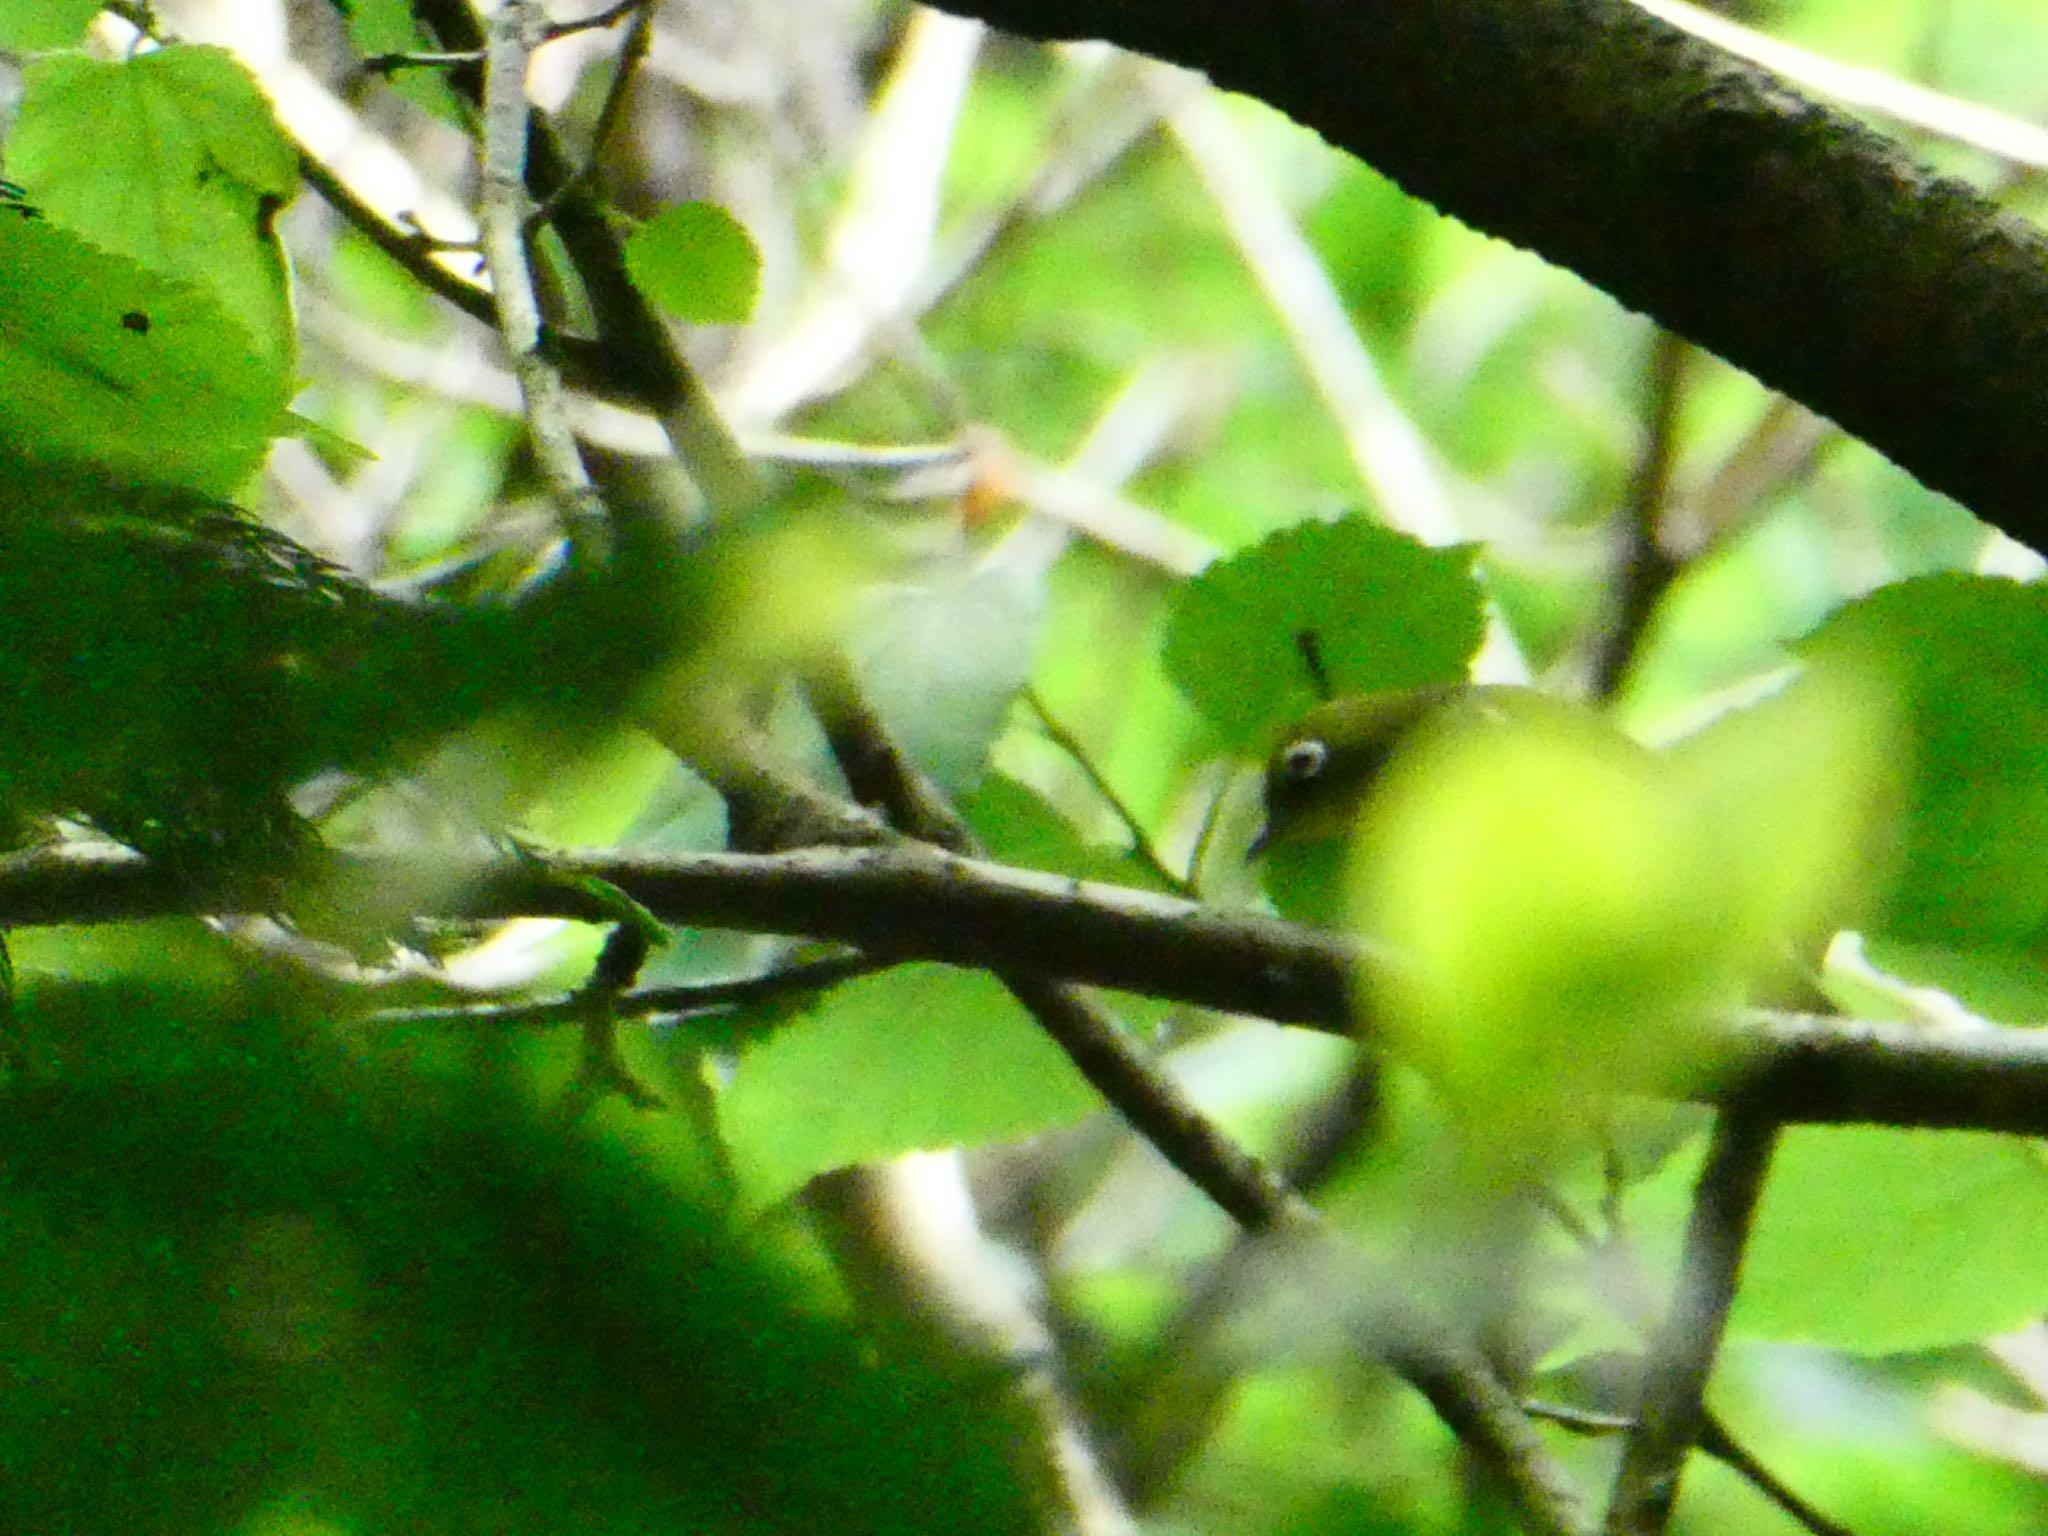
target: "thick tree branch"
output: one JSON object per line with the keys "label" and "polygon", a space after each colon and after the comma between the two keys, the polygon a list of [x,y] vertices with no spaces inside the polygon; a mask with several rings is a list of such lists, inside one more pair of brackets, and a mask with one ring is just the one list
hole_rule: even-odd
{"label": "thick tree branch", "polygon": [[1774,77],[1619,0],[1268,0],[1252,30],[1231,0],[944,0],[945,7],[1034,38],[1098,37],[1206,72],[1221,86],[1263,98],[1450,215],[1551,259],[1831,419],[2024,543],[2048,547],[2048,435],[2039,430],[2038,401],[2048,394],[2048,239],[1959,183],[1932,175],[1857,121],[1802,97]]}
{"label": "thick tree branch", "polygon": [[[622,890],[670,925],[725,928],[811,937],[854,945],[880,960],[925,960],[1083,982],[1340,1033],[1371,1034],[1372,1021],[1353,1012],[1370,953],[1342,936],[1265,917],[1216,911],[1180,899],[996,865],[917,848],[816,849],[776,855],[711,854],[662,858],[586,854],[551,858],[546,869],[512,855],[334,854],[330,899],[346,902],[348,881],[360,891],[442,892],[434,916],[486,919],[547,915],[610,924],[617,914],[561,876],[584,874]],[[1739,1094],[1758,1114],[1788,1123],[1861,1123],[2048,1136],[2048,1031],[1940,1029],[1809,1015],[1745,1011],[1720,1021],[1718,1071],[1709,1078],[1651,1071],[1615,1086],[1659,1097],[1731,1104]],[[259,879],[225,877],[203,887],[110,844],[52,846],[0,859],[0,928],[135,920],[200,912],[263,911],[275,905],[276,892]]]}

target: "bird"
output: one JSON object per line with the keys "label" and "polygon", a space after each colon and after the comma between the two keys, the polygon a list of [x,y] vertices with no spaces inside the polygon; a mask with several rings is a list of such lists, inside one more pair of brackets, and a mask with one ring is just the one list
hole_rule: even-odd
{"label": "bird", "polygon": [[1296,844],[1350,837],[1361,811],[1405,746],[1421,731],[1438,724],[1513,720],[1574,707],[1530,689],[1504,685],[1443,683],[1341,696],[1318,705],[1284,729],[1264,763],[1262,795],[1264,822],[1250,848],[1254,857],[1281,842]]}

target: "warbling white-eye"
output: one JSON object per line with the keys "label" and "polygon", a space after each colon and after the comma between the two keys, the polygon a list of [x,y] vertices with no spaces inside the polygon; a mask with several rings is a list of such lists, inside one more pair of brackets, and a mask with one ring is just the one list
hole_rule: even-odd
{"label": "warbling white-eye", "polygon": [[1493,685],[1443,684],[1346,696],[1319,704],[1290,727],[1266,760],[1263,789],[1264,823],[1250,850],[1254,856],[1276,843],[1344,839],[1354,830],[1360,810],[1398,752],[1421,726],[1470,713],[1474,719],[1511,718],[1528,711],[1567,709],[1573,707],[1523,688]]}
{"label": "warbling white-eye", "polygon": [[1258,843],[1342,847],[1334,868],[1335,923],[1386,947],[1360,1001],[1382,1038],[1431,1077],[1471,1127],[1483,1128],[1494,1173],[1522,1177],[1546,1165],[1618,1084],[1685,1081],[1708,1065],[1714,1010],[1740,1002],[1786,967],[1788,949],[1841,924],[1884,792],[1882,703],[1850,679],[1813,678],[1659,753],[1638,744],[1597,711],[1524,688],[1456,686],[1337,700],[1314,709],[1277,747],[1266,770],[1267,824]]}

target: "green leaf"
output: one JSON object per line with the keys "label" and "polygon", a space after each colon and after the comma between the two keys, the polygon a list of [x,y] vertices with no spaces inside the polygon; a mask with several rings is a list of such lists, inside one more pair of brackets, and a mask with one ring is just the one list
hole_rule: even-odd
{"label": "green leaf", "polygon": [[655,303],[684,321],[699,324],[739,324],[750,318],[758,294],[760,257],[744,227],[723,208],[704,201],[668,206],[630,236],[624,248],[628,272],[634,283]]}
{"label": "green leaf", "polygon": [[0,48],[22,51],[75,46],[80,42],[89,23],[102,7],[101,0],[0,0]]}
{"label": "green leaf", "polygon": [[1854,667],[1887,678],[1894,691],[1907,768],[1895,870],[1878,909],[1864,926],[1893,936],[1962,948],[2026,942],[2048,924],[2048,769],[2048,591],[2008,581],[1950,574],[1912,580],[1886,587],[1838,612],[1801,647],[1816,664]]}
{"label": "green leaf", "polygon": [[1159,891],[1167,888],[1156,872],[1128,849],[1114,848],[1086,840],[1076,827],[1029,787],[1001,774],[989,774],[972,793],[959,799],[958,806],[988,848],[990,857],[1000,862],[1064,875],[1083,880],[1139,886]]}
{"label": "green leaf", "polygon": [[1164,653],[1169,676],[1234,750],[1261,756],[1279,729],[1320,701],[1298,637],[1312,634],[1335,695],[1462,681],[1483,635],[1483,598],[1474,576],[1472,547],[1432,549],[1356,515],[1332,523],[1298,524],[1214,565],[1177,592],[1168,620]]}
{"label": "green leaf", "polygon": [[252,76],[222,48],[178,46],[114,61],[69,54],[39,59],[25,71],[23,104],[7,145],[9,172],[28,185],[44,215],[100,246],[206,290],[243,325],[260,356],[288,369],[296,352],[287,271],[274,217],[298,189],[297,157]]}
{"label": "green leaf", "polygon": [[1737,896],[1710,880],[1712,838],[1668,767],[1592,713],[1536,694],[1515,692],[1515,706],[1449,716],[1399,757],[1363,810],[1349,873],[1356,926],[1402,959],[1374,982],[1371,997],[1388,1042],[1430,1075],[1472,1129],[1487,1166],[1523,1176],[1549,1163],[1592,1121],[1618,1075],[1655,1066],[1676,1072],[1697,1065],[1695,1025],[1701,1010],[1733,992],[1757,960],[1758,937],[1739,916]]}
{"label": "green leaf", "polygon": [[2035,1143],[1956,1132],[1912,1132],[1856,1127],[1799,1129],[1787,1132],[1776,1156],[1744,1268],[1730,1329],[1746,1337],[1808,1342],[1869,1353],[1928,1349],[2008,1330],[2048,1309],[2048,1172]]}
{"label": "green leaf", "polygon": [[224,494],[235,492],[259,464],[282,421],[294,385],[286,370],[251,353],[248,333],[204,291],[112,255],[41,219],[0,211],[0,414],[0,449],[25,459],[92,463],[108,481],[133,480]]}
{"label": "green leaf", "polygon": [[1099,1106],[1090,1088],[993,978],[977,973],[918,965],[841,986],[808,1019],[783,1029],[744,1054],[720,1101],[720,1117],[744,1191],[759,1206],[782,1200],[820,1172],[913,1151],[1019,1137],[1077,1121]]}
{"label": "green leaf", "polygon": [[1874,936],[1863,939],[1859,953],[1831,952],[1823,983],[1829,997],[1840,1010],[1860,1018],[1888,1019],[1925,1025],[1962,1022],[1962,1016],[2009,1026],[2038,1026],[2048,1018],[2048,969],[2036,953],[2019,949],[1985,948],[1959,950]]}
{"label": "green leaf", "polygon": [[948,791],[970,784],[979,773],[1014,699],[1029,677],[1045,589],[1036,574],[1005,562],[971,567],[943,563],[916,583],[882,586],[864,599],[853,625],[855,665],[868,698],[907,752]]}
{"label": "green leaf", "polygon": [[45,985],[21,1000],[18,1043],[35,1042],[39,1067],[0,1086],[0,1349],[26,1390],[0,1392],[0,1440],[8,1465],[52,1471],[9,1480],[0,1501],[10,1532],[275,1532],[285,1511],[318,1512],[322,1531],[801,1533],[873,1536],[925,1529],[937,1508],[979,1533],[1037,1530],[1004,1452],[1016,1433],[987,1399],[926,1354],[832,1316],[769,1232],[742,1232],[681,1147],[689,1116],[638,1116],[614,1104],[567,1124],[558,1095],[534,1101],[511,1065],[555,1046],[507,1039],[487,1067],[442,1030],[342,1042],[321,1018],[240,1008],[237,989]]}
{"label": "green leaf", "polygon": [[[412,0],[349,0],[345,7],[351,45],[364,57],[429,51],[432,45],[413,12]],[[393,69],[388,75],[392,91],[451,125],[462,127],[465,109],[445,79],[445,70],[430,66]]]}

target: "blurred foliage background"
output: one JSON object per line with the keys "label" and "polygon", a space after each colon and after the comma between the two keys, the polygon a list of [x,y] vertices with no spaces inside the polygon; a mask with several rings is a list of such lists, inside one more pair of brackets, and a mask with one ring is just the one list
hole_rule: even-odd
{"label": "blurred foliage background", "polygon": [[[1609,704],[1642,740],[1667,741],[1752,691],[1845,601],[1932,571],[2038,576],[2041,562],[1803,411],[1532,257],[1471,234],[1257,105],[1100,46],[1028,47],[936,13],[859,0],[662,4],[595,166],[627,229],[692,201],[723,207],[751,241],[759,288],[746,323],[692,323],[684,342],[744,446],[833,527],[808,565],[769,566],[770,606],[833,609],[879,707],[1001,860],[1252,904],[1250,745],[1314,698],[1286,655],[1213,691],[1256,701],[1235,732],[1191,701],[1224,648],[1172,636],[1192,576],[1286,529],[1358,513],[1423,545],[1480,548],[1394,568],[1318,553],[1287,576],[1290,610],[1356,607],[1362,586],[1469,592],[1485,670]],[[957,1146],[987,1235],[1041,1309],[1077,1410],[1147,1532],[1442,1532],[1507,1528],[1498,1499],[1420,1402],[1357,1350],[1352,1282],[1235,1244],[1224,1219],[1124,1131],[992,981],[928,966],[852,981],[804,1005],[631,1034],[628,1060],[678,1108],[651,1114],[577,1095],[575,1045],[543,1033],[389,1025],[328,990],[255,988],[245,940],[174,923],[18,935],[22,1041],[0,1153],[8,1366],[0,1406],[0,1522],[17,1531],[758,1530],[1030,1529],[999,1400],[919,1347],[854,1329],[865,1304],[799,1192],[822,1173]],[[2020,1532],[2046,1519],[2048,1173],[2032,1145],[1836,1130],[1789,1137],[1713,1403],[1741,1444],[1836,1526],[1788,1512],[1753,1472],[1695,1457],[1676,1525],[1686,1531]],[[317,196],[279,210],[296,330],[247,299],[236,312],[313,427],[277,442],[243,498],[307,546],[370,579],[458,581],[547,521],[495,335],[456,314]],[[2021,0],[1763,0],[1719,9],[1794,53],[1780,67],[2033,218],[2043,211],[2036,115],[2048,12]],[[370,203],[448,241],[469,236],[473,142],[435,69],[362,67],[422,40],[402,0],[163,0],[164,33],[231,48],[294,140]],[[1430,1201],[1436,1110],[1405,1077],[1388,1083],[1395,1132],[1370,1169],[1323,1155],[1353,1085],[1346,1042],[1127,1000],[1174,1074],[1225,1127],[1301,1175],[1342,1224],[1383,1241]],[[1531,1285],[1538,1394],[1614,1413],[1666,1277],[1697,1155],[1690,1118],[1622,1125],[1614,1167],[1567,1176]],[[1859,1005],[2039,1021],[2038,910],[1955,934],[1929,918],[1870,940]],[[525,812],[526,829],[566,844],[719,847],[716,798],[643,740],[596,745]],[[38,48],[124,59],[134,33],[92,4],[0,3],[8,171],[41,200],[102,146],[37,125]],[[525,922],[456,948],[434,977],[393,980],[377,1003],[561,985],[589,961],[589,934]],[[619,51],[619,26],[543,49],[532,88],[576,143],[590,140]],[[586,400],[575,419],[615,494],[659,493],[667,447],[646,417]],[[788,951],[747,934],[684,933],[650,975],[679,983],[758,971]],[[2033,684],[1959,728],[1943,764],[2041,748]],[[1414,623],[1381,618],[1357,681],[1401,681],[1445,644],[1418,598]],[[1963,805],[1924,839],[1977,868],[1983,816]],[[1590,1483],[1604,1479],[1612,1440],[1559,1431],[1555,1446]],[[818,755],[815,733],[787,706],[776,718],[791,753]],[[358,824],[413,829],[401,793]]]}

